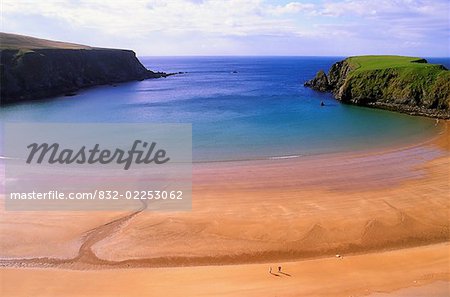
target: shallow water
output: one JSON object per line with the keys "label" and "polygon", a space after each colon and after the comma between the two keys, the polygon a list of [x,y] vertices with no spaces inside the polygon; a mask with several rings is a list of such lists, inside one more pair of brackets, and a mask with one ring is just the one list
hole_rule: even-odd
{"label": "shallow water", "polygon": [[[437,133],[434,120],[386,111],[341,104],[329,94],[322,94],[303,87],[303,82],[313,77],[319,69],[327,70],[340,57],[144,57],[140,60],[151,70],[186,73],[166,78],[126,83],[115,86],[102,86],[81,91],[77,95],[8,106],[0,109],[0,121],[75,122],[143,122],[170,123],[193,123],[193,156],[195,161],[214,161],[287,157],[388,147],[413,143]],[[448,63],[448,59],[430,59],[430,62]],[[325,103],[324,107],[319,106],[321,101]]]}

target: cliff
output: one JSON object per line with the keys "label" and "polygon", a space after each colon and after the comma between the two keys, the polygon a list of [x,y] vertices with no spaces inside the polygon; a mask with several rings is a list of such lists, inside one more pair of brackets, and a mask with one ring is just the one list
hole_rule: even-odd
{"label": "cliff", "polygon": [[327,76],[323,71],[319,71],[314,79],[306,81],[304,85],[318,91],[327,92],[332,92],[335,98],[343,102],[387,109],[414,115],[421,115],[446,119],[450,118],[450,72],[443,65],[430,64],[424,59],[418,58],[395,56],[361,56],[359,57],[351,57],[332,65]]}
{"label": "cliff", "polygon": [[167,76],[168,74],[147,70],[140,62],[133,51],[129,50],[98,48],[75,44],[52,41],[12,34],[0,33],[1,48],[0,50],[1,104],[10,103],[43,98],[72,93],[80,89],[92,86],[163,77]]}

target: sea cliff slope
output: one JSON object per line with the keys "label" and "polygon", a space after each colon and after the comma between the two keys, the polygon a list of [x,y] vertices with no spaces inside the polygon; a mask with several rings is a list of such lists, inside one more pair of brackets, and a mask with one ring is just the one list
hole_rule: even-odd
{"label": "sea cliff slope", "polygon": [[304,85],[318,91],[327,92],[332,92],[335,98],[343,102],[375,107],[392,110],[415,115],[421,115],[446,119],[450,118],[450,72],[443,65],[429,64],[425,59],[412,57],[394,56],[357,56],[348,58],[332,65],[327,75],[321,69],[312,80],[307,81]]}
{"label": "sea cliff slope", "polygon": [[14,34],[0,33],[0,54],[1,96],[0,104],[4,104],[37,99],[72,93],[82,88],[98,85],[110,84],[143,79],[164,77],[168,74],[148,70],[140,62],[132,50],[98,48],[75,44],[41,39]]}

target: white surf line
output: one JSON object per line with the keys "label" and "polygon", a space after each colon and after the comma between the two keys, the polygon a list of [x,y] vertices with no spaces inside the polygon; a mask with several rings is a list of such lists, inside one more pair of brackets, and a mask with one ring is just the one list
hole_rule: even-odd
{"label": "white surf line", "polygon": [[20,160],[20,158],[15,158],[3,156],[0,156],[0,160]]}
{"label": "white surf line", "polygon": [[297,158],[301,157],[301,155],[288,155],[286,156],[281,156],[269,157],[270,160],[284,159],[288,159]]}

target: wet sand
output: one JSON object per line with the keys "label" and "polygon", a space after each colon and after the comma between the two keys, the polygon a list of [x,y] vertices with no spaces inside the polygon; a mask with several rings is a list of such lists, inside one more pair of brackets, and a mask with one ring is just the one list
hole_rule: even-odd
{"label": "wet sand", "polygon": [[[32,269],[7,268],[1,271],[2,285],[2,296],[155,296],[287,296],[360,296],[378,293],[382,296],[394,296],[400,288],[409,287],[408,292],[423,291],[423,287],[430,293],[430,288],[438,287],[435,291],[442,292],[442,283],[447,284],[449,280],[448,259],[449,244],[440,244],[423,247],[397,250],[387,252],[350,256],[340,259],[333,257],[311,260],[281,263],[164,268],[140,268],[100,270]],[[275,265],[282,265],[282,273],[276,272]],[[442,295],[418,295],[421,296],[448,296],[448,290]],[[269,274],[268,269],[271,264],[274,269],[274,274]]]}
{"label": "wet sand", "polygon": [[[448,129],[436,139],[415,146],[362,154],[342,154],[278,160],[198,164],[194,165],[193,211],[173,213],[138,212],[134,213],[48,213],[28,212],[14,213],[2,211],[0,218],[0,245],[2,272],[1,292],[6,296],[162,296],[253,296],[270,295],[297,296],[302,294],[310,296],[356,296],[433,284],[437,281],[449,281],[449,167],[448,141],[450,133]],[[274,267],[280,262],[288,275],[273,276],[268,273],[269,265]],[[335,258],[338,253],[344,258]]]}

